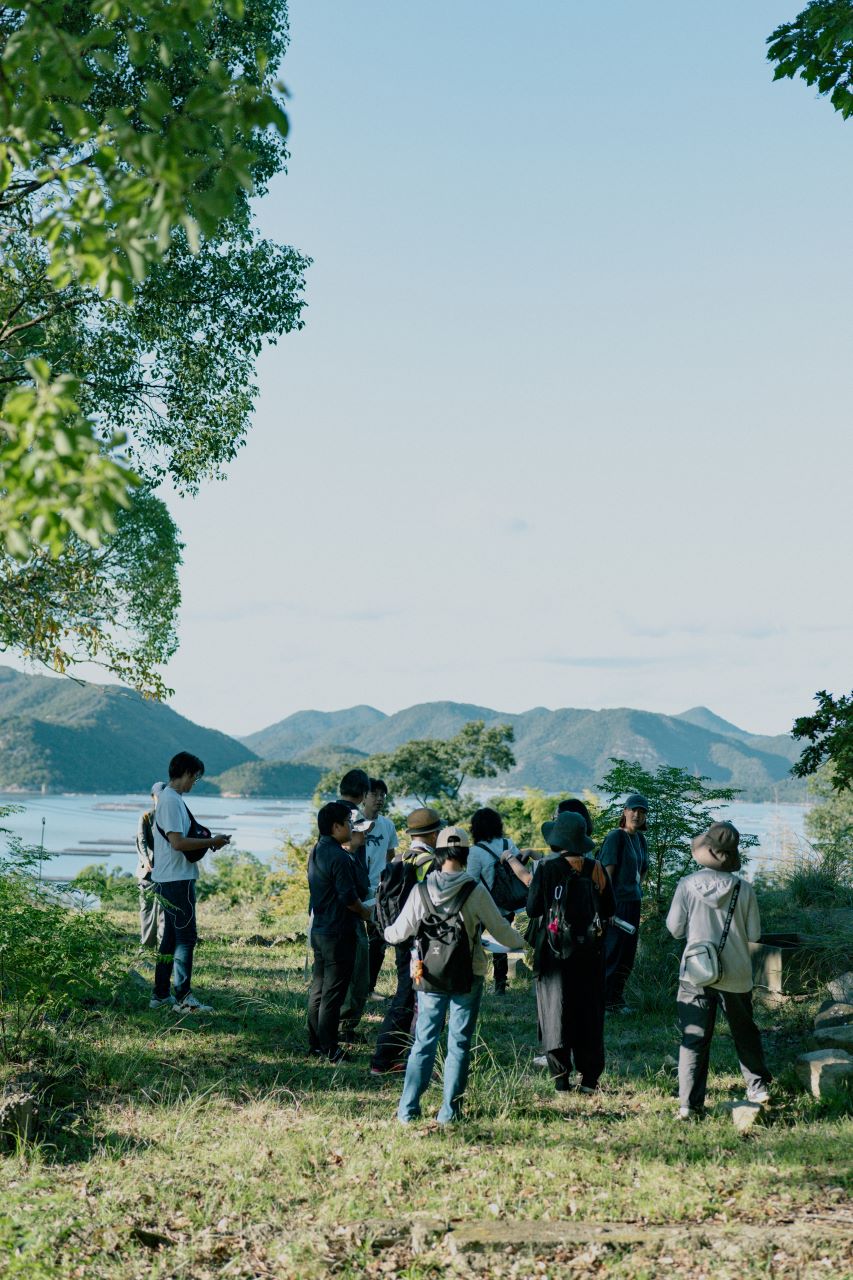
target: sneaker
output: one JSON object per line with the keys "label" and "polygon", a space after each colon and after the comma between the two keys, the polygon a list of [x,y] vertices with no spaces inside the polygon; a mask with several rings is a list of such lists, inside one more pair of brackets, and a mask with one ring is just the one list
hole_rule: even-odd
{"label": "sneaker", "polygon": [[308,1047],[305,1052],[307,1057],[310,1059],[321,1058],[323,1054],[321,1049],[317,1047]]}
{"label": "sneaker", "polygon": [[173,1007],[176,1003],[176,998],[171,994],[166,997],[162,997],[152,996],[149,1002],[149,1009],[155,1009],[163,1007]]}
{"label": "sneaker", "polygon": [[182,1001],[175,1001],[173,1008],[174,1012],[181,1014],[188,1013],[213,1013],[213,1007],[202,1003],[190,992]]}
{"label": "sneaker", "polygon": [[386,996],[376,991],[371,991],[368,996],[368,999],[373,1002],[384,1002],[387,998]]}
{"label": "sneaker", "polygon": [[347,1052],[343,1047],[339,1046],[337,1049],[328,1055],[328,1060],[331,1064],[335,1065],[343,1063],[348,1063],[352,1061],[352,1055]]}
{"label": "sneaker", "polygon": [[547,1055],[537,1055],[532,1060],[532,1066],[542,1069],[548,1069],[549,1065]]}
{"label": "sneaker", "polygon": [[579,1092],[586,1095],[594,1094],[600,1091],[600,1087],[597,1083],[593,1085],[582,1083],[579,1086]]}
{"label": "sneaker", "polygon": [[687,1106],[680,1106],[678,1112],[678,1119],[683,1122],[698,1121],[704,1119],[704,1108],[700,1109],[694,1109]]}
{"label": "sneaker", "polygon": [[567,1073],[554,1078],[555,1092],[567,1092],[570,1088],[570,1078]]}
{"label": "sneaker", "polygon": [[770,1100],[770,1095],[767,1085],[762,1083],[756,1086],[749,1087],[747,1090],[747,1098],[749,1102],[757,1104],[767,1104]]}
{"label": "sneaker", "polygon": [[397,1074],[404,1073],[406,1069],[406,1063],[400,1062],[381,1067],[375,1066],[371,1066],[369,1071],[372,1076],[383,1076],[391,1074]]}

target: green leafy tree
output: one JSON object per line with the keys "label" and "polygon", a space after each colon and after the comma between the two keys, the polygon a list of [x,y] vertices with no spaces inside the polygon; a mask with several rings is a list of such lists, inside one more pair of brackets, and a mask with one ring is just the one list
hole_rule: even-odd
{"label": "green leafy tree", "polygon": [[795,19],[776,28],[768,40],[768,59],[775,64],[774,79],[801,77],[808,85],[816,87],[819,94],[829,97],[831,104],[845,119],[853,113],[853,4],[848,0],[812,0]]}
{"label": "green leafy tree", "polygon": [[466,781],[493,778],[511,768],[516,762],[510,745],[514,739],[514,728],[508,724],[487,727],[483,721],[471,721],[464,725],[458,734],[447,740],[431,739],[413,740],[398,747],[395,751],[370,757],[370,773],[383,777],[396,796],[413,796],[421,805],[431,805],[448,814],[458,815],[469,803],[466,797],[463,804],[463,787]]}
{"label": "green leafy tree", "polygon": [[845,791],[853,788],[853,694],[836,698],[823,689],[814,695],[819,708],[815,714],[796,719],[792,731],[792,737],[809,742],[791,772],[796,776],[809,777],[827,763],[831,764],[831,786],[837,791]]}
{"label": "green leafy tree", "polygon": [[832,765],[823,765],[809,780],[809,792],[815,802],[805,817],[805,828],[817,857],[817,863],[810,868],[812,873],[824,881],[829,897],[836,889],[853,887],[853,789],[839,790],[835,785]]}
{"label": "green leafy tree", "polygon": [[[205,479],[220,475],[245,438],[255,397],[254,364],[263,343],[300,326],[306,258],[258,236],[249,203],[286,163],[287,118],[275,72],[288,42],[285,0],[58,0],[50,4],[11,4],[0,9],[0,389],[0,540],[7,550],[0,571],[0,647],[14,647],[61,670],[93,658],[147,692],[164,692],[153,668],[173,651],[180,541],[154,490],[167,477],[179,493],[194,493]],[[135,594],[104,623],[105,605],[121,594],[122,579],[112,571],[133,549]],[[150,599],[160,579],[172,601]],[[33,621],[29,633],[19,623],[29,610]]]}
{"label": "green leafy tree", "polygon": [[[535,788],[526,788],[521,796],[501,796],[492,798],[488,803],[502,815],[505,833],[521,848],[531,848],[546,852],[541,829],[543,823],[554,818],[559,803],[572,797],[570,792],[551,794]],[[595,796],[586,791],[583,798],[594,822],[600,806]]]}
{"label": "green leafy tree", "polygon": [[[678,879],[696,867],[690,853],[692,838],[718,819],[717,811],[736,798],[740,791],[731,787],[710,786],[708,777],[691,775],[686,769],[670,766],[659,766],[652,774],[638,763],[611,758],[612,768],[604,777],[599,789],[610,802],[596,815],[594,835],[597,842],[602,841],[609,830],[618,824],[624,798],[629,792],[638,791],[649,799],[648,827],[645,833],[649,851],[650,865],[646,890],[646,903],[658,912],[667,908]],[[741,834],[741,850],[757,844],[757,837]]]}

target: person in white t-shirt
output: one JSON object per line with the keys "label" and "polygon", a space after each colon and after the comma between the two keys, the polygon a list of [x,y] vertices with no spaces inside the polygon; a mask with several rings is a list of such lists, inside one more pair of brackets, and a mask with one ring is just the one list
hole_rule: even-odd
{"label": "person in white t-shirt", "polygon": [[[373,825],[365,837],[365,850],[370,888],[366,906],[374,907],[379,883],[384,868],[392,860],[398,844],[398,836],[394,823],[381,812],[387,801],[388,789],[383,779],[371,778],[370,789],[363,803],[363,811],[366,819],[372,820]],[[372,921],[367,924],[369,955],[369,998],[379,1000],[384,998],[376,994],[375,989],[387,946],[382,933]]]}
{"label": "person in white t-shirt", "polygon": [[[183,798],[204,773],[204,764],[198,757],[187,752],[180,752],[169,763],[169,782],[160,794],[155,812],[153,873],[154,889],[164,915],[164,927],[159,946],[150,1009],[171,1005],[177,1013],[212,1012],[211,1007],[200,1003],[191,992],[191,983],[194,947],[197,940],[195,882],[199,875],[198,857],[207,851],[222,849],[231,839],[226,834],[189,835],[193,820]],[[170,991],[174,970],[174,996]]]}

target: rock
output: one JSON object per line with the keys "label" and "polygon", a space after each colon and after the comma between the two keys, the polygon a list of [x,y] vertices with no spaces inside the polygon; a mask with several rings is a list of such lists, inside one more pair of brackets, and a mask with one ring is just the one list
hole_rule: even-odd
{"label": "rock", "polygon": [[843,1050],[849,1052],[853,1052],[853,1024],[815,1029],[814,1036],[816,1042],[823,1047]]}
{"label": "rock", "polygon": [[716,1109],[717,1113],[723,1115],[728,1113],[739,1132],[744,1132],[748,1130],[762,1118],[763,1110],[761,1105],[744,1100],[737,1100],[721,1103]]}
{"label": "rock", "polygon": [[150,979],[147,979],[135,969],[130,969],[128,973],[128,979],[132,985],[139,989],[149,990],[152,984]]}
{"label": "rock", "polygon": [[826,1007],[822,1008],[815,1017],[814,1024],[816,1030],[846,1025],[853,1022],[853,1004],[841,1002],[827,1002]]}
{"label": "rock", "polygon": [[510,952],[508,956],[508,976],[512,979],[520,980],[523,979],[528,979],[532,976],[532,972],[524,961],[523,953],[514,953]]}
{"label": "rock", "polygon": [[794,1063],[796,1073],[802,1084],[814,1097],[821,1099],[843,1090],[845,1081],[853,1079],[853,1057],[841,1049],[826,1049],[800,1054]]}
{"label": "rock", "polygon": [[37,1100],[33,1094],[19,1092],[0,1095],[0,1142],[7,1147],[13,1147],[18,1140],[27,1140],[34,1135],[36,1122]]}
{"label": "rock", "polygon": [[827,984],[827,988],[834,1001],[840,1003],[853,1004],[853,971],[849,971],[833,979]]}

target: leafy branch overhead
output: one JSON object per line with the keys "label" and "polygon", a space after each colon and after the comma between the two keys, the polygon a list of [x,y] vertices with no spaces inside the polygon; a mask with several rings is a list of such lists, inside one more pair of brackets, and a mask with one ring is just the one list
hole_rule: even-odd
{"label": "leafy branch overhead", "polygon": [[777,27],[768,40],[768,59],[775,64],[774,79],[801,77],[809,86],[816,86],[819,95],[828,95],[832,105],[846,120],[853,112],[853,4],[848,0],[813,0],[794,20]]}
{"label": "leafy branch overhead", "polygon": [[[84,325],[98,299],[130,304],[152,271],[173,254],[176,234],[194,250],[240,220],[243,242],[248,236],[247,201],[283,163],[288,124],[282,89],[272,76],[287,39],[283,6],[212,0],[92,0],[89,4],[12,2],[0,10],[0,241],[5,275],[0,298],[0,379],[8,388],[0,415],[0,490],[6,490],[0,524],[8,551],[21,559],[33,545],[45,543],[55,555],[71,534],[96,544],[111,530],[115,508],[129,505],[136,480],[127,459],[114,452],[124,440],[92,401],[62,339]],[[45,446],[60,413],[70,445],[49,464]],[[127,394],[146,393],[130,379]],[[38,390],[27,402],[26,388]]]}
{"label": "leafy branch overhead", "polygon": [[[173,524],[170,549],[133,580],[150,594],[167,585],[175,608],[158,618],[111,575],[140,519],[127,520],[136,505],[153,519],[156,486],[168,476],[178,493],[194,493],[203,480],[220,475],[244,440],[257,392],[253,366],[264,343],[300,326],[307,258],[258,236],[249,203],[286,164],[284,90],[274,77],[287,45],[286,0],[172,0],[90,0],[83,2],[8,4],[0,9],[0,542],[0,647],[22,646],[12,601],[38,582],[27,654],[60,669],[94,657],[142,690],[163,691],[154,667],[174,651],[180,550]],[[85,566],[76,594],[69,590],[73,567]],[[163,511],[155,519],[158,540],[169,524]],[[119,606],[104,624],[106,599]]]}

